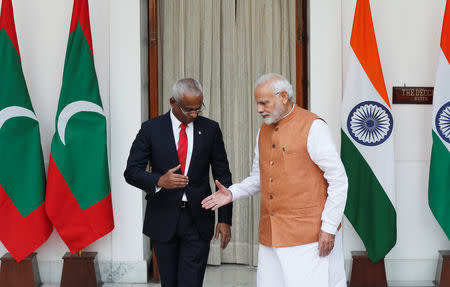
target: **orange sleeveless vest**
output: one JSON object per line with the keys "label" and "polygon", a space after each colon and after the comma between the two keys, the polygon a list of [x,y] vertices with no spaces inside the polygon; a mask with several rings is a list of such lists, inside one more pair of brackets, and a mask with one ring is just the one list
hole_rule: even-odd
{"label": "orange sleeveless vest", "polygon": [[307,140],[310,128],[314,120],[319,119],[317,115],[296,106],[290,114],[275,124],[270,125],[262,124],[259,136],[259,154],[261,201],[261,212],[259,226],[259,242],[266,246],[280,247],[302,245],[318,241],[318,235],[322,224],[321,216],[327,196],[328,183],[323,176],[323,172],[311,159],[307,150]]}

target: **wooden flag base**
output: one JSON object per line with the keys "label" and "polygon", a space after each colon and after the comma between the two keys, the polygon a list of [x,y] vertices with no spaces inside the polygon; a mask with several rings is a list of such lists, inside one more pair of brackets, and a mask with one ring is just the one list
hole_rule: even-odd
{"label": "wooden flag base", "polygon": [[77,255],[71,255],[68,251],[63,257],[64,262],[63,267],[61,283],[60,287],[99,287],[103,285],[100,278],[98,263],[96,259],[97,252],[82,252],[81,256]]}
{"label": "wooden flag base", "polygon": [[434,282],[435,286],[440,287],[450,287],[450,250],[440,250],[439,252],[439,256],[438,263],[436,271],[436,279]]}
{"label": "wooden flag base", "polygon": [[385,270],[384,259],[374,264],[369,259],[367,252],[363,251],[353,251],[351,252],[353,260],[351,276],[350,283],[349,287],[387,287],[386,273]]}
{"label": "wooden flag base", "polygon": [[24,259],[19,263],[12,257],[10,253],[6,253],[1,259],[0,283],[0,287],[37,287],[42,286],[36,257],[36,253],[32,253]]}

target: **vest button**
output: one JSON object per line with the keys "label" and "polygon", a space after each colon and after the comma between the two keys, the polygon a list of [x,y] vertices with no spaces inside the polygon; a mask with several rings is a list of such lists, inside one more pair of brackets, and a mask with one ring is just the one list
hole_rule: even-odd
{"label": "vest button", "polygon": [[278,127],[274,129],[276,130],[274,131],[278,131]]}
{"label": "vest button", "polygon": [[274,213],[272,212],[271,211],[270,216],[274,216]]}
{"label": "vest button", "polygon": [[271,199],[273,199],[273,196],[271,195],[268,197]]}
{"label": "vest button", "polygon": [[275,144],[274,145],[273,143],[272,148],[275,148]]}
{"label": "vest button", "polygon": [[270,178],[269,181],[272,182],[273,182],[273,178]]}

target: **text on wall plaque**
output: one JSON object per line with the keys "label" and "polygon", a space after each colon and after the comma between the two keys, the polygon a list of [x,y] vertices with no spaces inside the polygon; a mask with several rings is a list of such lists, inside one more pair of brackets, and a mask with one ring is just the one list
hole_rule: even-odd
{"label": "text on wall plaque", "polygon": [[393,104],[432,104],[433,93],[434,87],[393,87]]}

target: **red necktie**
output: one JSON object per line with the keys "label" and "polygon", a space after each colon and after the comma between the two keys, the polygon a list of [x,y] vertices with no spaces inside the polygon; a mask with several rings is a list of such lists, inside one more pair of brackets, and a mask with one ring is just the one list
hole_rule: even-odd
{"label": "red necktie", "polygon": [[181,173],[184,175],[185,168],[186,164],[187,150],[188,144],[187,135],[185,130],[187,126],[185,123],[181,123],[180,127],[181,127],[178,144],[178,156],[179,162],[181,165]]}

